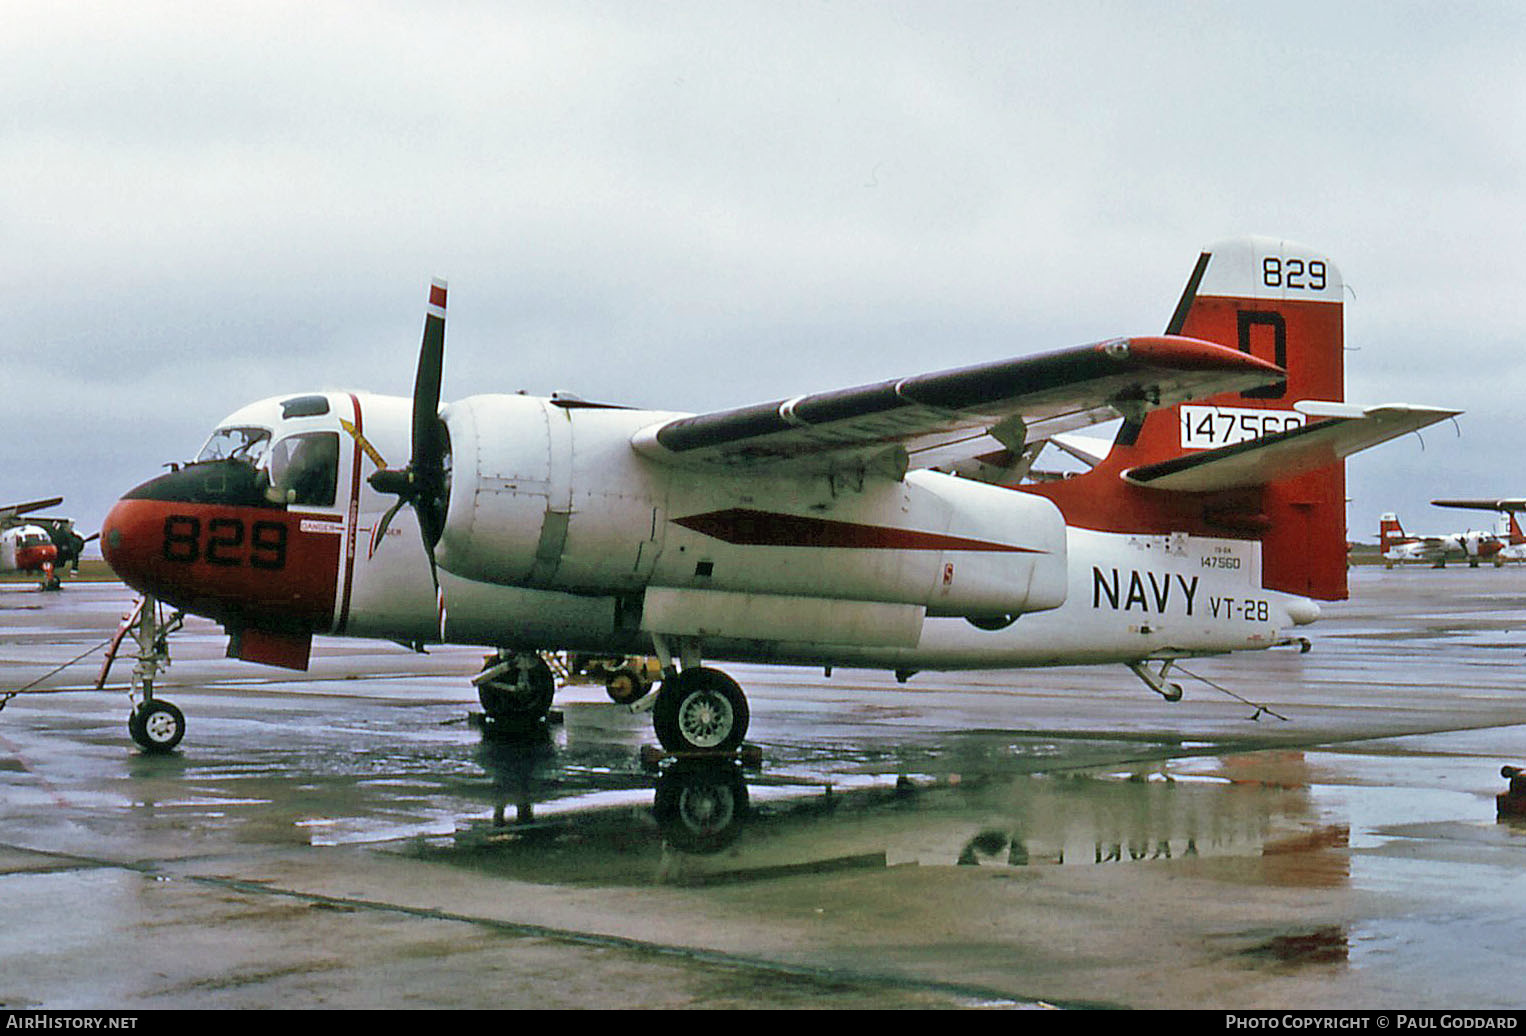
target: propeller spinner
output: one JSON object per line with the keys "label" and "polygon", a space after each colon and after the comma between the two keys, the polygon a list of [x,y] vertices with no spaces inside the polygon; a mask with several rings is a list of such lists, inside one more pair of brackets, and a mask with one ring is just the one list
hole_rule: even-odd
{"label": "propeller spinner", "polygon": [[385,514],[375,535],[378,543],[396,513],[406,504],[412,506],[416,514],[435,586],[439,585],[434,553],[443,531],[450,490],[450,459],[448,430],[438,415],[442,376],[447,287],[445,281],[433,280],[431,287],[413,395],[411,439],[412,456],[404,469],[377,469],[367,481],[378,492],[396,495],[399,499]]}

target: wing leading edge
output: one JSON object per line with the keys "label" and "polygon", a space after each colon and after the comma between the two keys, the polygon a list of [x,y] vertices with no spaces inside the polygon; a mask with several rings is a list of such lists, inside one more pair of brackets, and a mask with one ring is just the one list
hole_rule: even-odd
{"label": "wing leading edge", "polygon": [[729,469],[787,474],[882,468],[897,477],[909,467],[930,467],[938,450],[989,435],[1008,448],[1020,449],[1024,441],[1121,416],[1136,417],[1149,410],[1215,394],[1274,384],[1286,376],[1280,367],[1240,351],[1180,335],[1120,339],[734,409],[679,418],[641,430],[631,440],[637,451],[662,463],[701,470]]}
{"label": "wing leading edge", "polygon": [[1483,510],[1499,512],[1509,512],[1526,511],[1526,498],[1496,498],[1492,499],[1436,499],[1431,501],[1432,505],[1453,508]]}
{"label": "wing leading edge", "polygon": [[63,496],[0,507],[0,521],[10,520],[33,511],[45,509],[62,503]]}

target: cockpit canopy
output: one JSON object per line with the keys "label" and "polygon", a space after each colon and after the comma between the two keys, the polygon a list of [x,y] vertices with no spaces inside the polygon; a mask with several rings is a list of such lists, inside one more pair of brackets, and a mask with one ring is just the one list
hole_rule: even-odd
{"label": "cockpit canopy", "polygon": [[271,433],[269,429],[254,427],[223,427],[213,433],[196,458],[196,462],[242,459],[259,466],[270,443]]}
{"label": "cockpit canopy", "polygon": [[46,546],[52,544],[52,539],[43,528],[32,525],[24,525],[15,530],[12,534],[16,548],[32,548]]}
{"label": "cockpit canopy", "polygon": [[331,431],[304,431],[274,439],[271,429],[245,425],[229,425],[214,431],[196,458],[196,464],[241,462],[258,473],[258,485],[270,504],[318,507],[331,507],[335,505],[340,447],[338,434]]}

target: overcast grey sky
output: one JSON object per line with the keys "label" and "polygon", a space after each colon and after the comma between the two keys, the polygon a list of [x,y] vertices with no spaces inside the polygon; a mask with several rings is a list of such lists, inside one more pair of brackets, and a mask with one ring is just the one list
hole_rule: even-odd
{"label": "overcast grey sky", "polygon": [[67,512],[92,532],[119,493],[193,453],[220,417],[257,397],[326,387],[409,393],[429,277],[451,280],[445,399],[480,391],[555,391],[666,408],[705,410],[1131,334],[1159,333],[1203,244],[1248,232],[1287,237],[1328,251],[1347,279],[1348,399],[1459,406],[1465,417],[1359,456],[1349,463],[1352,537],[1375,540],[1378,513],[1397,509],[1411,528],[1458,529],[1486,518],[1429,507],[1433,495],[1526,495],[1519,397],[1526,386],[1520,233],[1526,221],[1526,6],[1518,3],[1036,3],[676,2],[81,3],[5,0],[0,35],[0,279],[5,315],[0,503],[63,493]]}

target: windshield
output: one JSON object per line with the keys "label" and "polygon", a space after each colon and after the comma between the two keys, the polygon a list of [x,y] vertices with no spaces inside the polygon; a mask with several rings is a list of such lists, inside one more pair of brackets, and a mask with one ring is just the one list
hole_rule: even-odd
{"label": "windshield", "polygon": [[252,427],[231,427],[219,429],[213,433],[196,458],[197,462],[217,461],[231,459],[241,459],[257,465],[262,458],[272,436],[268,429]]}

